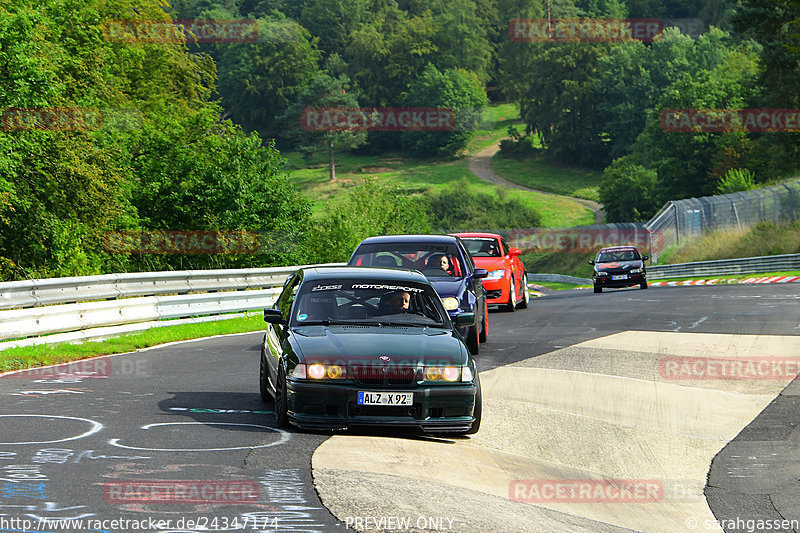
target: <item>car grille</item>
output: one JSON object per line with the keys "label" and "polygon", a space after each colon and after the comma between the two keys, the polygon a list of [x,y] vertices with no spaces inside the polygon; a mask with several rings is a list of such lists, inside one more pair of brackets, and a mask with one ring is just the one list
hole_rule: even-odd
{"label": "car grille", "polygon": [[353,365],[353,373],[358,382],[368,385],[383,385],[388,386],[407,385],[412,384],[415,380],[417,371],[415,367],[411,366],[388,366],[366,365]]}

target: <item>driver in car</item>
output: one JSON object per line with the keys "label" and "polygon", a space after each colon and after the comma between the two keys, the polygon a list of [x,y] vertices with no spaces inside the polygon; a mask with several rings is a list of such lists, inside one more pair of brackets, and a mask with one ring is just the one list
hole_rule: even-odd
{"label": "driver in car", "polygon": [[394,313],[408,312],[410,303],[410,293],[402,290],[394,293],[391,298],[390,301],[391,308]]}

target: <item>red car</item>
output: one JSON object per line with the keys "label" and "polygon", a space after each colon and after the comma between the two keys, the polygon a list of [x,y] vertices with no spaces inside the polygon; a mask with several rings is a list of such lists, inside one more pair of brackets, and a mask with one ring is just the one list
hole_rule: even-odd
{"label": "red car", "polygon": [[453,234],[460,237],[470,253],[476,266],[485,269],[489,272],[488,276],[482,280],[487,296],[487,305],[500,305],[510,312],[518,308],[527,308],[529,300],[529,292],[527,286],[527,276],[524,265],[519,256],[523,252],[518,248],[510,248],[500,235],[489,233],[457,233]]}

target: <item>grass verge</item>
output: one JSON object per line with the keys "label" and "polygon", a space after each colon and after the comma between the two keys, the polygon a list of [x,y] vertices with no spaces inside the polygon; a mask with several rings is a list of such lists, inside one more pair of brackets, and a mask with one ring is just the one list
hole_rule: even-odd
{"label": "grass verge", "polygon": [[97,341],[85,341],[78,343],[65,343],[9,348],[0,352],[0,372],[69,362],[97,356],[128,352],[165,343],[225,334],[264,330],[265,326],[261,313],[245,317],[198,323],[154,328],[140,332],[132,333]]}
{"label": "grass verge", "polygon": [[541,155],[519,158],[508,157],[499,152],[492,159],[491,164],[494,171],[507,180],[527,187],[553,193],[599,201],[599,186],[601,178],[601,173],[590,169],[561,166],[545,160]]}
{"label": "grass verge", "polygon": [[[665,282],[678,282],[714,279],[723,282],[733,280],[740,281],[744,279],[784,276],[800,276],[800,271],[787,271],[783,272],[752,273],[733,275],[705,276],[698,277],[684,278],[651,279],[648,283]],[[591,288],[591,285],[540,281],[533,282],[533,284],[540,285],[555,290],[569,290],[577,288]]]}
{"label": "grass verge", "polygon": [[669,264],[724,259],[800,253],[800,221],[781,223],[763,221],[746,230],[721,230],[708,233],[699,238],[670,250],[659,259],[660,264]]}

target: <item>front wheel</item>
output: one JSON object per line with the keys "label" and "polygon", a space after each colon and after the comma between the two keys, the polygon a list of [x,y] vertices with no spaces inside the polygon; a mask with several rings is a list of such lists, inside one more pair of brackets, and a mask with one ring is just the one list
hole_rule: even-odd
{"label": "front wheel", "polygon": [[508,302],[505,306],[505,310],[511,312],[515,311],[517,304],[516,293],[516,289],[513,278],[510,280],[509,291],[509,295]]}
{"label": "front wheel", "polygon": [[278,382],[276,383],[275,402],[275,416],[278,427],[282,428],[289,427],[288,418],[287,389],[286,380],[282,367],[278,374]]}
{"label": "front wheel", "polygon": [[268,372],[265,353],[263,346],[262,347],[262,353],[260,359],[259,386],[261,400],[264,402],[271,402],[273,399],[269,391],[268,382]]}
{"label": "front wheel", "polygon": [[530,294],[528,286],[527,277],[526,273],[523,278],[523,297],[517,307],[521,309],[525,309],[528,307],[530,299]]}
{"label": "front wheel", "polygon": [[488,305],[485,304],[484,308],[483,317],[481,324],[482,325],[479,337],[479,341],[482,343],[486,343],[488,336]]}
{"label": "front wheel", "polygon": [[474,355],[478,355],[480,348],[480,344],[479,333],[478,331],[479,327],[476,323],[475,325],[469,327],[467,334],[466,344],[470,354]]}
{"label": "front wheel", "polygon": [[476,389],[475,402],[474,407],[473,416],[475,420],[472,425],[471,428],[464,433],[466,435],[470,435],[474,434],[478,432],[480,427],[482,414],[482,397],[479,377],[476,374]]}

